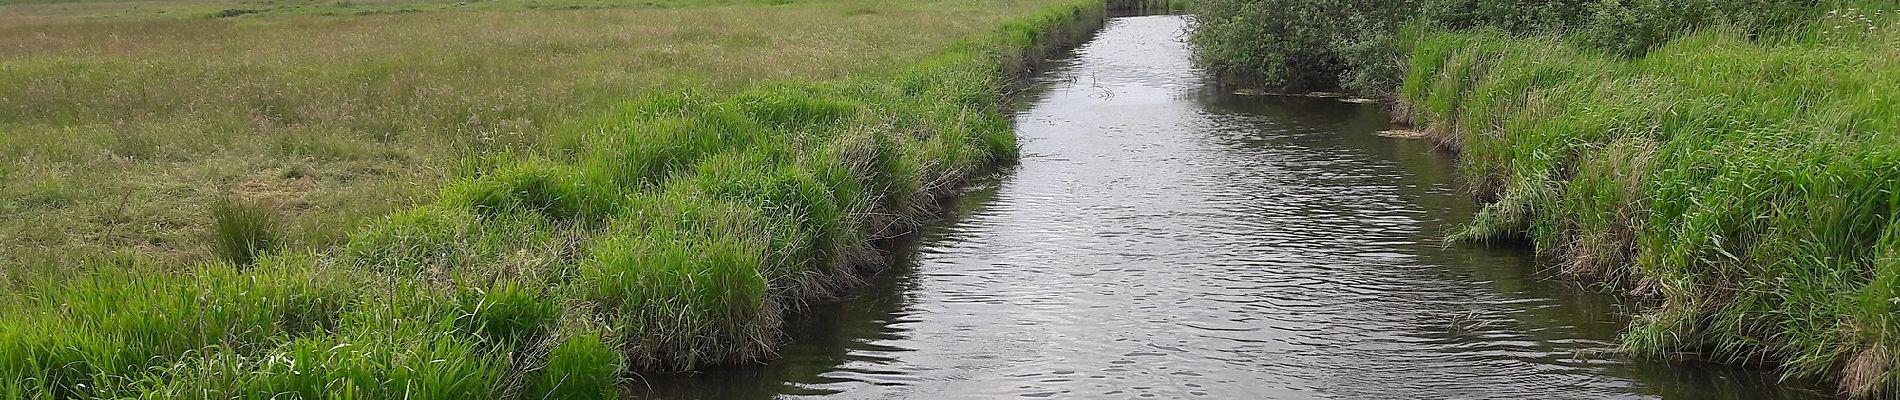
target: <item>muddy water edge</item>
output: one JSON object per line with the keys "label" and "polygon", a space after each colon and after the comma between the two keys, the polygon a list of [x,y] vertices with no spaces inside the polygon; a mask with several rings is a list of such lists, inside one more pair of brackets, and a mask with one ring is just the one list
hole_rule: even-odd
{"label": "muddy water edge", "polygon": [[1522,251],[1442,246],[1441,237],[1470,217],[1478,206],[1458,189],[1450,157],[1423,142],[1377,137],[1389,118],[1378,106],[1324,99],[1238,96],[1219,88],[1190,62],[1183,15],[1116,16],[1092,41],[1051,61],[1014,113],[1023,153],[1022,162],[963,196],[948,217],[892,244],[892,264],[846,301],[821,305],[788,322],[789,341],[775,362],[688,374],[640,376],[631,383],[635,397],[676,399],[857,398],[1498,398],[1826,399],[1822,392],[1779,384],[1766,372],[1696,363],[1631,360],[1612,352],[1630,307],[1542,272]]}

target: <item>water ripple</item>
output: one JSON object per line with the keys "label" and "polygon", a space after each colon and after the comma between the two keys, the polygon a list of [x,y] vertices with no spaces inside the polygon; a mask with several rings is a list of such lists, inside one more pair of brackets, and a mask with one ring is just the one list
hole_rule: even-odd
{"label": "water ripple", "polygon": [[789,327],[797,338],[778,364],[686,381],[677,393],[655,388],[654,397],[743,398],[735,387],[755,387],[761,395],[840,398],[1619,398],[1652,396],[1661,387],[1703,388],[1631,372],[1649,367],[1610,355],[1619,318],[1603,299],[1561,290],[1529,274],[1528,257],[1508,252],[1443,247],[1437,239],[1472,209],[1445,178],[1445,160],[1424,145],[1393,142],[1369,134],[1385,126],[1385,115],[1374,107],[1305,99],[1246,99],[1213,90],[1180,40],[1184,17],[1120,18],[1046,78],[1043,99],[1017,117],[1024,157],[1019,168],[991,189],[977,192],[953,221],[926,229],[904,265],[874,280],[873,295],[814,311],[815,319]]}

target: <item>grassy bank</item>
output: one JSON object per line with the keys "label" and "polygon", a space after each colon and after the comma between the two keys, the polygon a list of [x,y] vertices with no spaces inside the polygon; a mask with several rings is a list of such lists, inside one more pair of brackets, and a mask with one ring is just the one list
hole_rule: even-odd
{"label": "grassy bank", "polygon": [[222,197],[263,204],[280,218],[284,246],[314,249],[338,244],[362,224],[406,207],[431,201],[437,187],[467,172],[463,161],[486,153],[542,153],[552,133],[646,93],[680,91],[723,92],[740,90],[760,82],[848,79],[900,69],[961,39],[1055,3],[1015,0],[888,2],[845,0],[800,2],[680,0],[602,9],[478,9],[530,2],[474,2],[475,9],[392,14],[260,13],[227,19],[141,11],[153,7],[254,8],[306,5],[332,7],[419,7],[460,3],[421,1],[319,2],[276,1],[92,2],[0,5],[0,262],[11,281],[20,269],[75,270],[74,264],[135,257],[170,263],[203,262],[212,252],[213,207]]}
{"label": "grassy bank", "polygon": [[1776,44],[1754,43],[1738,32],[1714,30],[1671,41],[1641,59],[1621,60],[1592,54],[1553,40],[1518,39],[1495,34],[1440,33],[1423,37],[1413,49],[1403,96],[1414,122],[1461,147],[1460,168],[1469,181],[1498,196],[1463,235],[1464,239],[1527,238],[1573,275],[1611,282],[1616,288],[1655,301],[1623,338],[1632,350],[1661,357],[1690,350],[1728,361],[1778,363],[1789,378],[1838,378],[1843,392],[1860,395],[1893,391],[1900,332],[1895,324],[1896,251],[1900,251],[1900,146],[1900,97],[1894,96],[1900,64],[1891,50],[1900,38],[1889,19],[1871,28],[1858,21],[1852,29],[1817,28],[1808,39]]}
{"label": "grassy bank", "polygon": [[[1014,156],[1016,147],[1008,121],[999,111],[1002,84],[1057,45],[1080,38],[1102,19],[1101,2],[1000,3],[1036,9],[883,71],[787,80],[731,92],[708,88],[645,94],[562,120],[534,145],[459,158],[426,205],[409,205],[350,230],[332,245],[256,251],[246,260],[184,263],[132,260],[59,273],[23,274],[1,300],[0,393],[10,398],[143,397],[601,398],[614,396],[629,371],[670,371],[770,357],[780,316],[851,286],[858,268],[877,259],[869,240],[907,230],[935,209],[938,198]],[[229,212],[230,227],[265,226],[245,212]],[[236,247],[259,242],[236,233]],[[924,30],[910,20],[902,31]]]}
{"label": "grassy bank", "polygon": [[1409,25],[1428,30],[1493,30],[1519,36],[1559,37],[1571,45],[1620,56],[1637,56],[1680,34],[1704,27],[1727,26],[1756,36],[1774,35],[1822,16],[1828,10],[1882,3],[1860,0],[1403,0],[1195,0],[1192,7],[1201,21],[1193,40],[1209,69],[1237,83],[1295,92],[1344,90],[1364,95],[1393,95],[1404,78],[1401,27]]}
{"label": "grassy bank", "polygon": [[[1665,358],[1691,354],[1733,363],[1772,365],[1790,379],[1837,381],[1842,394],[1864,397],[1896,394],[1900,339],[1896,318],[1900,206],[1900,95],[1896,97],[1900,34],[1891,4],[1826,2],[1808,5],[1736,3],[1698,13],[1645,14],[1644,2],[1624,2],[1630,9],[1578,1],[1579,17],[1565,17],[1564,8],[1464,9],[1465,25],[1437,16],[1424,1],[1422,16],[1384,21],[1384,33],[1339,36],[1389,41],[1391,61],[1340,62],[1332,45],[1280,51],[1272,54],[1320,54],[1333,75],[1310,78],[1339,85],[1370,70],[1390,77],[1364,87],[1392,95],[1401,122],[1414,124],[1460,152],[1459,170],[1487,206],[1456,239],[1472,241],[1527,240],[1569,274],[1642,299],[1646,307],[1622,338],[1633,353]],[[1251,65],[1294,66],[1268,57]]]}
{"label": "grassy bank", "polygon": [[1189,3],[1185,0],[1106,0],[1106,6],[1109,10],[1113,10],[1121,12],[1174,12],[1185,11]]}

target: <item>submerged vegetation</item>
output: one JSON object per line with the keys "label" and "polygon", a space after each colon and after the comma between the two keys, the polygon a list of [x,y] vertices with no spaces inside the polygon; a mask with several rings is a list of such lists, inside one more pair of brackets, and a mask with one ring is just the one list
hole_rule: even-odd
{"label": "submerged vegetation", "polygon": [[[1836,380],[1842,393],[1854,396],[1892,395],[1900,386],[1900,322],[1894,308],[1900,304],[1900,161],[1900,126],[1900,20],[1889,2],[1433,1],[1406,2],[1202,0],[1203,24],[1195,39],[1216,69],[1250,74],[1266,84],[1299,90],[1336,87],[1391,96],[1399,118],[1460,151],[1459,167],[1467,182],[1489,204],[1458,240],[1527,240],[1569,273],[1646,300],[1647,307],[1622,338],[1634,353],[1668,357],[1690,351],[1728,362],[1777,364],[1786,378]],[[1302,13],[1371,11],[1368,18],[1323,18]]]}
{"label": "submerged vegetation", "polygon": [[[439,182],[433,202],[412,203],[352,228],[326,245],[283,246],[280,217],[258,204],[230,200],[215,208],[219,258],[193,263],[180,258],[121,257],[49,271],[11,269],[0,305],[0,328],[0,395],[9,398],[612,398],[631,371],[673,371],[770,357],[781,316],[852,285],[860,268],[878,258],[869,241],[909,229],[934,210],[940,197],[1016,155],[1014,136],[999,109],[1003,84],[1056,46],[1078,39],[1103,17],[1100,1],[1009,2],[1037,11],[966,30],[974,33],[900,66],[836,77],[826,72],[724,92],[719,85],[634,95],[591,113],[497,106],[482,121],[537,120],[492,133],[547,126],[546,137],[459,141],[437,146],[402,133],[435,125],[361,130],[396,134],[384,142],[302,134],[381,118],[323,120],[324,99],[236,97],[231,102],[281,102],[224,116],[216,104],[180,108],[166,100],[116,105],[38,89],[22,91],[69,101],[14,103],[15,111],[31,115],[8,129],[58,131],[117,107],[158,107],[132,121],[185,132],[199,118],[231,122],[230,131],[244,132],[260,117],[285,130],[279,140],[314,140],[314,148],[443,151],[463,144],[488,150],[460,155],[440,178],[397,179],[397,186]],[[81,64],[97,56],[77,54],[10,62],[1,83],[46,89],[32,71]],[[406,98],[413,93],[448,94],[419,77],[396,88],[364,84],[365,93],[395,90],[393,105],[399,114],[450,119]],[[163,149],[176,165],[204,162],[189,140],[150,140],[131,149]],[[10,158],[65,154],[31,139],[7,141]],[[169,71],[166,62],[98,67],[115,71]],[[694,68],[757,68],[735,62],[700,64]],[[37,182],[21,171],[9,170],[8,182]],[[80,84],[106,76],[76,75],[65,84]],[[153,90],[142,99],[189,95]],[[362,195],[384,197],[402,193],[364,189]],[[251,140],[231,137],[222,142],[246,147]],[[290,83],[265,92],[308,88]],[[39,219],[32,209],[7,213]],[[799,12],[835,12],[816,5]]]}

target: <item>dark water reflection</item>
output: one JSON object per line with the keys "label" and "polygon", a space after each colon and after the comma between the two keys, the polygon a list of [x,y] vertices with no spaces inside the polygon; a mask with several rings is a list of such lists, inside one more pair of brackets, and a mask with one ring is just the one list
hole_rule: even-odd
{"label": "dark water reflection", "polygon": [[791,325],[792,340],[778,362],[688,375],[650,376],[636,386],[642,397],[732,399],[787,397],[882,398],[1290,398],[1407,399],[1417,398],[1584,399],[1606,398],[1759,399],[1804,398],[1812,392],[1775,389],[1772,378],[1754,372],[1695,365],[1636,362],[1610,353],[1625,310],[1601,296],[1538,275],[1526,253],[1442,246],[1437,239],[1471,215],[1476,205],[1456,190],[1450,159],[1423,143],[1375,137],[1388,118],[1376,107],[1321,99],[1238,97],[1214,89],[1190,63],[1179,16],[1114,18],[1102,33],[1043,77],[1044,93],[1017,117],[1025,156],[1014,172],[962,199],[955,214],[899,246],[898,265],[879,275],[856,299],[820,307]]}

